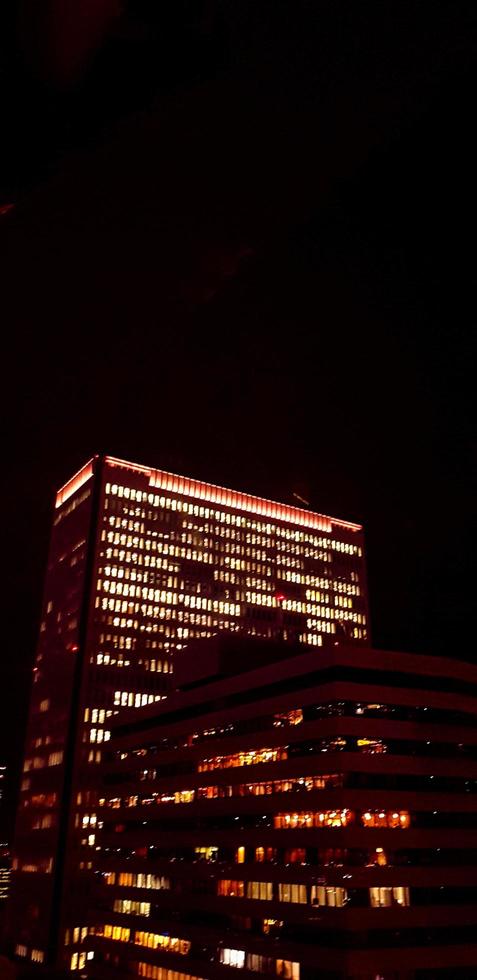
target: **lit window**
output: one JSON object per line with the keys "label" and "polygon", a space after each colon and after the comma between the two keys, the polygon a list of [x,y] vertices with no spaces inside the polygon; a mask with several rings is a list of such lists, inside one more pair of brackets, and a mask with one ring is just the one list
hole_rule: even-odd
{"label": "lit window", "polygon": [[224,948],[220,950],[220,962],[228,966],[239,968],[243,968],[245,964],[245,950],[240,950],[228,948]]}
{"label": "lit window", "polygon": [[395,905],[406,906],[410,906],[410,899],[409,888],[401,886],[395,887],[386,886],[384,887],[372,887],[369,890],[371,907],[389,907]]}

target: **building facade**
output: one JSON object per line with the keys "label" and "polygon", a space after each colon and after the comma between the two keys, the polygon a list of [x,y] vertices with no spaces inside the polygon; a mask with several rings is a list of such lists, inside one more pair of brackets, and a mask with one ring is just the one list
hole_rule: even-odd
{"label": "building facade", "polygon": [[[10,941],[17,956],[31,963],[62,962],[65,931],[89,896],[98,814],[90,808],[87,824],[81,810],[109,739],[113,717],[120,710],[160,702],[173,687],[174,670],[189,642],[224,630],[313,646],[317,653],[336,642],[368,643],[367,604],[362,529],[358,525],[108,457],[93,458],[57,492],[37,653],[14,850],[12,894],[10,905]],[[84,884],[72,890],[71,882],[78,871],[84,872]]]}
{"label": "building facade", "polygon": [[[450,660],[366,650],[338,646],[315,653],[312,649],[250,670],[257,657],[245,641],[235,650],[238,673],[207,662],[207,643],[203,655],[194,654],[215,679],[201,685],[199,679],[158,706],[143,709],[132,719],[120,718],[98,773],[100,798],[93,794],[97,847],[95,861],[97,892],[89,912],[66,933],[67,965],[101,980],[139,977],[148,980],[221,980],[262,975],[308,980],[466,980],[477,975],[477,667]],[[92,810],[86,799],[80,812],[88,825]]]}

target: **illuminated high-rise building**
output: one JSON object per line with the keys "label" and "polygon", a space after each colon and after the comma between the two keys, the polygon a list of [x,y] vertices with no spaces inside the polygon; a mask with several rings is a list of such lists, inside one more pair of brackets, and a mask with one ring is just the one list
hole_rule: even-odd
{"label": "illuminated high-rise building", "polygon": [[[75,887],[75,897],[87,902],[88,876],[96,843],[97,814],[94,808],[104,745],[109,741],[111,718],[121,707],[138,708],[164,698],[173,685],[174,662],[190,641],[227,630],[316,647],[346,643],[368,644],[367,605],[362,529],[359,525],[109,457],[94,457],[57,492],[33,687],[14,851],[12,896],[10,904],[10,941],[18,956],[34,963],[61,961],[65,930],[70,927],[71,879],[78,871],[85,872],[82,893]],[[80,815],[88,798],[88,824]]]}

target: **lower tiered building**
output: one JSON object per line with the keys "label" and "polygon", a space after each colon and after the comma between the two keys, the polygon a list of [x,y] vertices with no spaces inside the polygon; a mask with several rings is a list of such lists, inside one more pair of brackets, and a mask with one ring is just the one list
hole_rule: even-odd
{"label": "lower tiered building", "polygon": [[477,976],[477,667],[448,659],[339,647],[320,651],[218,637],[188,650],[182,665],[188,685],[165,701],[118,720],[95,786],[82,802],[83,845],[95,870],[96,889],[85,915],[66,935],[65,955],[68,968],[102,980],[127,977],[162,980],[255,980],[259,974],[297,980],[458,980]]}

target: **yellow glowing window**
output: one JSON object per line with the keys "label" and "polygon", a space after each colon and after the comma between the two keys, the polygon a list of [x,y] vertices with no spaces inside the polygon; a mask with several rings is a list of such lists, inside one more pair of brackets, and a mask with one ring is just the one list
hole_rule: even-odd
{"label": "yellow glowing window", "polygon": [[279,883],[278,888],[278,895],[279,901],[300,904],[307,904],[307,892],[306,885],[302,884],[288,883]]}
{"label": "yellow glowing window", "polygon": [[342,907],[347,904],[348,898],[347,890],[339,886],[321,886],[311,885],[310,901],[312,905],[317,906]]}
{"label": "yellow glowing window", "polygon": [[203,846],[201,847],[195,847],[194,851],[199,861],[213,862],[217,861],[218,857],[218,847],[214,846]]}
{"label": "yellow glowing window", "polygon": [[152,949],[160,949],[169,952],[177,953],[181,955],[187,955],[191,945],[190,941],[177,937],[172,937],[167,935],[141,931],[135,931],[134,942],[137,945],[146,947]]}
{"label": "yellow glowing window", "polygon": [[265,900],[269,901],[273,900],[273,882],[255,881],[249,881],[247,884],[247,898],[259,900]]}
{"label": "yellow glowing window", "polygon": [[376,739],[362,738],[357,740],[357,745],[360,750],[361,751],[368,754],[378,754],[387,752],[387,747],[381,739]]}

